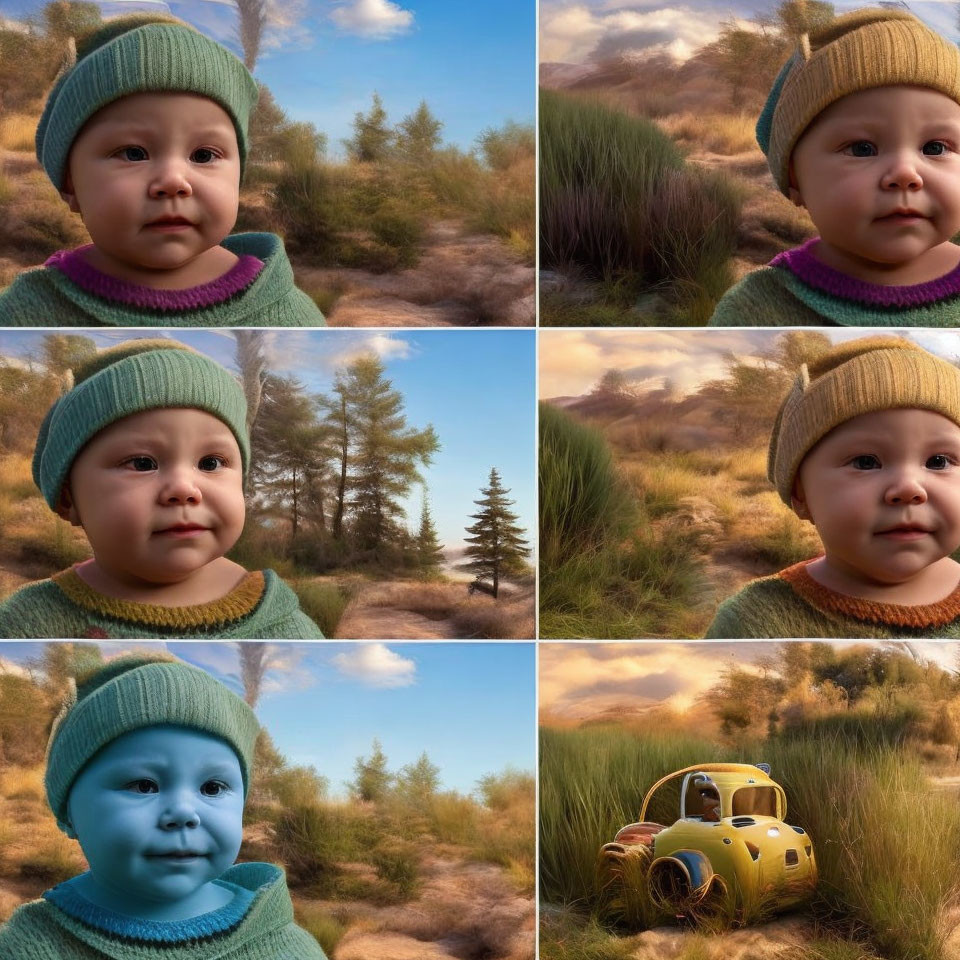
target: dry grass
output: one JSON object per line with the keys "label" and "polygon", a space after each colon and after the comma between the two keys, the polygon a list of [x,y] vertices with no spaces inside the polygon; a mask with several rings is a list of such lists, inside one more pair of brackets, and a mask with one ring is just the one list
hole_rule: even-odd
{"label": "dry grass", "polygon": [[89,241],[89,237],[78,215],[72,213],[42,171],[35,170],[17,177],[16,188],[4,203],[0,224],[0,249],[6,248],[15,252],[25,266],[39,264],[49,255],[61,249],[74,247]]}
{"label": "dry grass", "polygon": [[43,781],[43,775],[44,771],[42,766],[27,768],[10,766],[5,769],[0,777],[0,793],[7,800],[32,800],[38,803],[43,803],[45,796]]}
{"label": "dry grass", "polygon": [[524,589],[512,594],[503,594],[497,599],[484,595],[468,595],[466,582],[439,582],[409,581],[390,585],[376,601],[377,606],[391,607],[416,613],[434,620],[453,619],[457,637],[461,639],[529,639],[534,637],[534,599],[532,589]]}
{"label": "dry grass", "polygon": [[38,118],[30,115],[11,113],[0,119],[0,148],[18,152],[33,152],[35,148],[35,135],[38,122]]}
{"label": "dry grass", "polygon": [[756,117],[746,114],[702,113],[684,112],[658,118],[657,122],[662,129],[682,145],[724,155],[738,154],[756,148],[755,129]]}

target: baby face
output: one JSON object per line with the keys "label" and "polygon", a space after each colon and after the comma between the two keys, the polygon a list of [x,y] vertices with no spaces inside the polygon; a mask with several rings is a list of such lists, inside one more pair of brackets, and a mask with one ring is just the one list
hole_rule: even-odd
{"label": "baby face", "polygon": [[164,408],[128,416],[98,433],[75,459],[61,503],[61,514],[84,528],[94,553],[94,561],[102,576],[114,584],[136,588],[149,585],[185,583],[230,549],[242,533],[245,511],[240,450],[234,435],[220,419],[197,409]]}
{"label": "baby face", "polygon": [[239,200],[240,158],[234,125],[226,112],[212,100],[191,94],[145,93],[125,97],[100,110],[84,127],[71,148],[67,183],[63,195],[74,211],[80,213],[93,241],[97,257],[93,264],[117,277],[150,286],[162,286],[157,277],[192,266],[191,279],[198,283],[214,279],[223,273],[222,262],[214,252],[236,223]]}
{"label": "baby face", "polygon": [[817,255],[831,266],[853,276],[874,279],[876,269],[901,268],[894,283],[917,283],[940,276],[956,266],[960,251],[948,241],[960,228],[960,105],[943,94],[923,87],[894,86],[867,90],[844,97],[826,109],[803,135],[793,153],[791,198],[806,207],[820,235]]}
{"label": "baby face", "polygon": [[915,409],[898,409],[860,415],[835,428],[810,451],[801,464],[794,490],[794,507],[800,516],[813,521],[823,542],[826,561],[849,580],[867,585],[907,583],[960,546],[960,427],[939,413]]}
{"label": "baby face", "polygon": [[180,727],[161,725],[130,731],[108,745],[83,769],[71,789],[68,801],[69,833],[78,839],[91,868],[83,893],[100,905],[127,914],[181,919],[207,911],[211,903],[223,900],[222,889],[208,885],[234,863],[242,841],[243,784],[239,759],[227,743],[211,735]]}

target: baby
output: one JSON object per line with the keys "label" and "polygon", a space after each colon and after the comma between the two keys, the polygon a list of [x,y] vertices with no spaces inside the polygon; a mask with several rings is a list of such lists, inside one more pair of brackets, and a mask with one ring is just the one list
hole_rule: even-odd
{"label": "baby", "polygon": [[0,326],[323,326],[324,318],[312,300],[297,288],[280,237],[264,233],[229,235],[237,220],[240,182],[248,150],[248,119],[259,95],[255,81],[241,62],[226,49],[180,21],[152,14],[114,20],[77,42],[76,61],[62,72],[47,100],[36,134],[37,158],[71,210],[80,215],[93,241],[90,245],[53,254],[42,267],[22,273],[0,297]]}
{"label": "baby", "polygon": [[245,511],[243,486],[250,462],[244,392],[225,367],[172,340],[135,340],[104,350],[75,373],[75,384],[54,403],[41,425],[33,460],[33,477],[50,508],[84,530],[94,557],[45,580],[21,588],[0,605],[0,638],[167,638],[302,639],[323,638],[317,627],[300,609],[296,594],[271,570],[248,572],[225,556],[242,533]]}
{"label": "baby", "polygon": [[960,369],[899,337],[868,337],[838,345],[814,363],[803,365],[777,416],[769,446],[768,475],[782,499],[801,518],[813,523],[823,544],[824,556],[788,567],[774,575],[754,580],[720,606],[706,634],[708,638],[960,638],[960,565],[949,556],[960,546]]}
{"label": "baby", "polygon": [[213,957],[236,960],[326,960],[314,938],[294,923],[292,906],[282,869],[266,862],[234,863],[241,844],[244,801],[250,785],[258,723],[250,707],[208,673],[167,656],[138,654],[117,658],[95,672],[78,677],[76,691],[55,721],[47,747],[46,797],[61,830],[80,844],[90,870],[47,891],[42,898],[19,907],[0,931],[0,960],[60,960],[64,958],[139,958],[149,960]]}
{"label": "baby", "polygon": [[854,10],[808,38],[780,72],[758,122],[757,135],[779,190],[808,211],[820,236],[775,257],[768,266],[747,275],[721,299],[709,323],[716,326],[770,326],[817,325],[945,327],[960,324],[960,247],[951,242],[960,225],[960,50],[904,10],[887,8]]}

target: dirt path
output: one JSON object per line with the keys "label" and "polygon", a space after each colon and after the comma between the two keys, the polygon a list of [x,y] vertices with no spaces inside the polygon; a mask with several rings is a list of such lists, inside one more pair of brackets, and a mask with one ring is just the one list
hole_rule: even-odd
{"label": "dirt path", "polygon": [[432,618],[424,614],[385,605],[395,587],[394,581],[361,585],[344,611],[337,626],[335,639],[451,639],[455,630],[452,620],[445,618]]}
{"label": "dirt path", "polygon": [[399,906],[378,908],[364,904],[361,920],[341,939],[332,960],[495,960],[532,960],[534,953],[535,908],[532,896],[518,895],[500,866],[428,855],[421,863],[423,886],[418,900]]}
{"label": "dirt path", "polygon": [[327,318],[329,325],[345,327],[366,326],[398,327],[507,325],[512,326],[533,326],[535,314],[535,268],[522,263],[505,242],[495,236],[470,234],[461,221],[437,221],[429,227],[426,247],[417,266],[397,273],[376,274],[356,269],[322,269],[296,268],[298,283],[309,288],[342,288],[343,292]]}

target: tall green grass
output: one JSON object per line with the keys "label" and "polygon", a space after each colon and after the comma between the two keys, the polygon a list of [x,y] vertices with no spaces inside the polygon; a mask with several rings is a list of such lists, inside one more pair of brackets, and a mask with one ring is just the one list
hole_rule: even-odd
{"label": "tall green grass", "polygon": [[730,261],[736,246],[743,192],[722,172],[706,171],[687,165],[675,144],[652,122],[591,101],[544,91],[540,103],[540,215],[541,261],[545,266],[579,266],[599,280],[635,275],[645,288],[663,292],[673,306],[660,320],[665,323],[706,323],[716,301],[733,282]]}
{"label": "tall green grass", "polygon": [[767,758],[788,796],[789,822],[802,824],[813,839],[820,877],[812,909],[823,917],[840,918],[865,935],[880,955],[891,960],[943,960],[946,937],[945,913],[959,903],[960,887],[957,864],[960,859],[960,806],[952,796],[932,790],[915,750],[852,742],[842,735],[804,740],[778,740],[768,745]]}
{"label": "tall green grass", "polygon": [[[658,778],[692,764],[733,758],[718,755],[718,748],[708,741],[680,734],[643,737],[615,727],[590,727],[571,731],[542,728],[540,734],[540,880],[542,897],[548,902],[594,906],[597,901],[595,865],[600,846],[612,840],[621,827],[637,820],[644,795]],[[671,783],[656,794],[646,819],[668,824],[676,820],[679,813],[679,787]]]}
{"label": "tall green grass", "polygon": [[700,568],[689,545],[679,537],[659,538],[615,469],[610,449],[599,432],[544,404],[540,414],[540,636],[548,638],[579,638],[625,639],[640,636],[684,635],[692,606],[702,591]]}
{"label": "tall green grass", "polygon": [[[810,957],[882,956],[887,960],[945,960],[946,918],[960,902],[960,806],[952,796],[932,789],[915,750],[908,743],[897,747],[897,721],[860,717],[856,731],[847,723],[808,725],[805,735],[782,736],[734,751],[680,734],[634,733],[611,727],[541,731],[540,850],[542,895],[547,902],[579,905],[593,911],[599,904],[594,868],[597,851],[623,825],[636,819],[644,791],[665,773],[706,760],[768,761],[787,795],[789,823],[804,827],[813,841],[820,877],[809,912],[837,933],[817,944]],[[649,810],[648,819],[672,824],[680,808],[675,789]]]}

